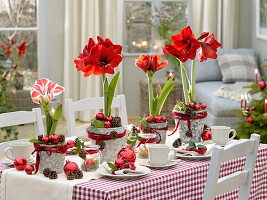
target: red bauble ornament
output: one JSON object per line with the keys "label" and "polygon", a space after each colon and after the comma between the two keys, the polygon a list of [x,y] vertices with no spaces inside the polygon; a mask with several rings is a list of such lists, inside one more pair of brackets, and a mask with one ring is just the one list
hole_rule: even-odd
{"label": "red bauble ornament", "polygon": [[207,105],[205,104],[201,104],[201,107],[204,111],[207,107]]}
{"label": "red bauble ornament", "polygon": [[25,171],[28,175],[32,175],[34,171],[34,166],[32,165],[26,165],[25,170]]}
{"label": "red bauble ornament", "polygon": [[67,142],[67,146],[70,148],[74,147],[75,146],[75,142],[72,140],[68,140]]}
{"label": "red bauble ornament", "polygon": [[154,120],[152,116],[148,116],[147,118],[146,116],[146,121],[150,123]]}
{"label": "red bauble ornament", "polygon": [[117,159],[116,160],[114,163],[115,166],[120,168],[125,162],[123,159],[119,158]]}
{"label": "red bauble ornament", "polygon": [[14,161],[14,167],[18,170],[24,170],[27,164],[27,160],[23,157],[17,157]]}
{"label": "red bauble ornament", "polygon": [[245,120],[249,123],[253,123],[254,122],[254,118],[252,117],[247,117],[247,120]]}
{"label": "red bauble ornament", "polygon": [[110,116],[111,117],[106,117],[105,120],[108,121],[112,121],[113,118]]}
{"label": "red bauble ornament", "polygon": [[200,110],[201,108],[201,106],[197,104],[196,106],[195,104],[195,110]]}
{"label": "red bauble ornament", "polygon": [[162,116],[158,116],[160,115],[156,116],[155,115],[155,119],[156,123],[162,123],[163,121]]}
{"label": "red bauble ornament", "polygon": [[251,107],[250,110],[253,111],[257,109],[255,107]]}
{"label": "red bauble ornament", "polygon": [[103,120],[105,117],[103,113],[97,113],[95,118],[98,120]]}
{"label": "red bauble ornament", "polygon": [[188,104],[190,108],[195,108],[195,103],[193,102],[191,102]]}
{"label": "red bauble ornament", "polygon": [[131,146],[131,148],[128,148],[128,146],[124,146],[126,147],[123,147],[122,151],[121,149],[117,156],[117,159],[123,159],[124,161],[131,162],[135,162],[136,158],[136,155],[134,150]]}
{"label": "red bauble ornament", "polygon": [[266,83],[263,81],[259,81],[261,82],[258,82],[259,87],[262,89],[264,89],[266,87]]}
{"label": "red bauble ornament", "polygon": [[105,121],[104,124],[105,129],[106,128],[110,128],[111,126],[111,122],[109,121]]}
{"label": "red bauble ornament", "polygon": [[48,143],[49,141],[49,137],[45,136],[42,137],[42,142],[44,143]]}
{"label": "red bauble ornament", "polygon": [[76,169],[77,170],[80,168],[78,166],[75,162],[67,161],[66,160],[66,164],[64,166],[64,172],[67,176],[70,172],[74,173]]}
{"label": "red bauble ornament", "polygon": [[246,111],[250,111],[250,108],[248,107],[245,108]]}
{"label": "red bauble ornament", "polygon": [[59,135],[54,134],[54,135],[51,136],[50,139],[53,144],[55,144],[59,143],[59,138],[60,140]]}
{"label": "red bauble ornament", "polygon": [[203,141],[207,140],[211,140],[212,139],[212,135],[210,130],[206,130],[202,132],[201,137]]}
{"label": "red bauble ornament", "polygon": [[167,121],[167,117],[166,116],[162,116],[162,121],[165,122]]}
{"label": "red bauble ornament", "polygon": [[92,166],[94,163],[94,159],[92,158],[87,158],[84,163],[85,163],[85,166]]}

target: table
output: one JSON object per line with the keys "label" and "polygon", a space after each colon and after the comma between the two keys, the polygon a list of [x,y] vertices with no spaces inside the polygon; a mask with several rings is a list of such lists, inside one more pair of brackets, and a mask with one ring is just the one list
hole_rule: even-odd
{"label": "table", "polygon": [[[203,193],[209,165],[209,160],[203,161],[181,161],[174,167],[167,169],[153,169],[151,173],[147,176],[142,178],[131,180],[121,180],[111,179],[103,177],[99,179],[89,181],[75,185],[73,189],[73,200],[81,200],[102,199],[109,200],[113,199],[120,200],[135,199],[133,200],[142,199],[164,199],[187,200],[201,200]],[[267,199],[267,144],[260,144],[258,155],[256,162],[253,180],[251,189],[250,200],[263,200]],[[224,176],[242,169],[244,164],[244,157],[224,163],[221,168],[220,176]],[[223,199],[221,200],[231,200],[236,199],[238,190],[233,191],[219,196],[215,200]]]}

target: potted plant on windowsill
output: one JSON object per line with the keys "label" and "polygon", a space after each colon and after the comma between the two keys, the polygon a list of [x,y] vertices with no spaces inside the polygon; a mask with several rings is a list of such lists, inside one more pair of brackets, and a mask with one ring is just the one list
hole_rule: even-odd
{"label": "potted plant on windowsill", "polygon": [[94,141],[95,144],[100,145],[102,159],[100,160],[110,162],[116,159],[117,154],[126,142],[126,132],[125,128],[121,123],[121,118],[117,116],[113,117],[111,114],[111,107],[115,92],[118,82],[120,75],[120,71],[115,75],[109,83],[106,74],[113,74],[115,73],[114,69],[119,65],[123,58],[122,53],[122,46],[113,44],[109,38],[104,39],[98,36],[97,38],[98,42],[97,43],[91,38],[89,39],[88,44],[84,47],[83,52],[73,61],[76,65],[77,70],[82,71],[85,77],[92,75],[102,75],[103,80],[104,112],[102,113],[97,113],[95,117],[91,120],[91,124],[87,130],[89,138]]}
{"label": "potted plant on windowsill", "polygon": [[135,65],[140,68],[146,73],[148,82],[149,107],[149,114],[147,117],[143,117],[140,122],[141,128],[142,133],[150,133],[158,135],[156,139],[158,143],[165,143],[166,139],[166,133],[168,129],[167,117],[160,115],[162,108],[168,96],[175,85],[175,82],[172,81],[173,78],[170,78],[161,90],[159,84],[157,88],[157,94],[154,98],[153,91],[152,80],[155,72],[167,66],[168,62],[167,60],[161,61],[161,56],[157,54],[153,55],[140,55],[138,59],[135,60]]}
{"label": "potted plant on windowsill", "polygon": [[54,98],[56,96],[60,94],[64,91],[64,87],[61,86],[47,79],[42,78],[42,79],[36,81],[31,90],[31,97],[34,103],[40,104],[45,114],[46,124],[46,134],[40,135],[36,138],[35,138],[28,141],[34,143],[35,152],[37,153],[36,160],[36,165],[35,169],[36,173],[39,169],[42,173],[45,168],[48,168],[53,171],[56,171],[56,173],[62,173],[64,165],[65,158],[65,154],[69,146],[65,142],[65,135],[56,134],[56,129],[60,118],[62,113],[62,103],[57,107],[53,115],[52,111],[51,113],[50,103]]}
{"label": "potted plant on windowsill", "polygon": [[[183,87],[184,98],[184,102],[177,102],[172,113],[176,123],[176,127],[171,135],[177,132],[183,143],[184,142],[188,142],[191,140],[198,143],[201,139],[201,135],[203,130],[204,124],[204,120],[207,116],[206,106],[205,104],[196,102],[195,85],[195,75],[196,71],[195,60],[197,54],[200,62],[206,61],[207,58],[216,59],[217,57],[217,48],[222,46],[215,38],[214,33],[203,32],[200,37],[196,39],[189,25],[179,33],[171,36],[172,44],[163,46],[163,52],[168,55],[173,56],[180,62],[182,83]],[[184,65],[187,60],[192,60],[191,71],[191,76],[190,79]]]}

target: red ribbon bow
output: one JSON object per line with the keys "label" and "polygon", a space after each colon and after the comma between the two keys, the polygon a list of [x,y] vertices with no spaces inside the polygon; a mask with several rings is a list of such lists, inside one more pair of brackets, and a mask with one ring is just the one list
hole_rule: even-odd
{"label": "red ribbon bow", "polygon": [[[88,135],[89,138],[94,140],[96,141],[95,144],[97,144],[100,142],[98,141],[104,140],[108,140],[115,139],[111,136],[113,135],[106,135],[98,134],[93,132],[87,131]],[[124,130],[124,132],[118,134],[117,137],[117,138],[121,138],[121,137],[125,136],[126,132],[126,130]]]}
{"label": "red ribbon bow", "polygon": [[175,111],[172,112],[173,116],[173,119],[178,119],[177,123],[174,130],[171,134],[167,135],[169,136],[173,135],[177,130],[179,126],[180,121],[183,120],[187,120],[188,130],[191,130],[191,121],[189,120],[194,120],[206,118],[207,116],[207,111],[199,112],[198,112],[196,117],[195,118],[191,118],[188,114],[180,113],[179,113]]}

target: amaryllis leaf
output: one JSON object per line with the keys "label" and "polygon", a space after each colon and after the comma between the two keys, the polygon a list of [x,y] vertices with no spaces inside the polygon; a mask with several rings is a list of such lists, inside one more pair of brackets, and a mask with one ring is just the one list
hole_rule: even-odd
{"label": "amaryllis leaf", "polygon": [[50,132],[52,125],[53,121],[52,117],[49,112],[45,112],[46,121],[47,131],[47,135],[50,136]]}
{"label": "amaryllis leaf", "polygon": [[35,138],[31,139],[27,142],[36,143],[42,143],[42,142]]}
{"label": "amaryllis leaf", "polygon": [[111,114],[111,107],[114,96],[115,91],[117,86],[120,75],[120,72],[118,72],[113,78],[110,83],[109,86],[108,93],[106,93],[107,97],[106,108],[107,106],[107,111],[104,112],[106,112],[105,114],[106,116],[110,116]]}
{"label": "amaryllis leaf", "polygon": [[63,105],[61,104],[60,104],[55,111],[53,119],[58,121],[60,119],[62,112]]}

